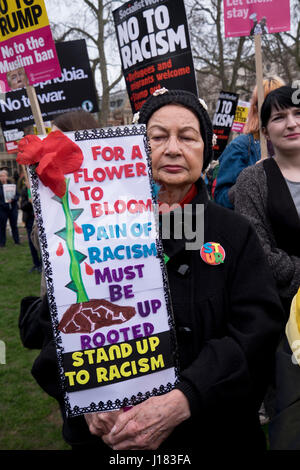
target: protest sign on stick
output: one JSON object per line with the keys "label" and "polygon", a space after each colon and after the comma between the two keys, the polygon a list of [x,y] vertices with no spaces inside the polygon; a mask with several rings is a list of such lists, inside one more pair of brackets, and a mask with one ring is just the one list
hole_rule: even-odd
{"label": "protest sign on stick", "polygon": [[214,159],[217,160],[220,156],[224,150],[228,142],[229,137],[234,120],[237,105],[238,101],[238,94],[224,91],[221,91],[218,99],[215,113],[213,117],[213,132],[217,139],[217,143],[213,146],[214,154]]}
{"label": "protest sign on stick", "polygon": [[13,90],[54,78],[61,74],[59,62],[57,57],[54,43],[44,2],[44,0],[2,0],[0,11],[0,79],[2,83],[2,91],[6,91]]}
{"label": "protest sign on stick", "polygon": [[159,2],[155,1],[143,2],[145,1],[127,2],[113,12],[123,72],[133,113],[138,112],[148,96],[158,89],[165,87],[171,89],[183,89],[198,94],[185,9],[183,0],[164,0]]}
{"label": "protest sign on stick", "polygon": [[58,60],[46,10],[44,0],[31,0],[30,2],[23,0],[3,0],[1,3],[0,14],[0,69],[1,91],[8,91],[26,87],[36,125],[40,134],[45,134],[45,129],[35,91],[32,85],[61,75],[60,65]]}
{"label": "protest sign on stick", "polygon": [[[255,48],[256,80],[258,96],[258,115],[260,115],[261,106],[264,100],[262,60],[261,43],[261,35],[272,33],[276,33],[290,30],[290,0],[273,0],[254,2],[247,0],[223,0],[224,14],[225,37],[254,36]],[[268,157],[266,138],[260,131],[261,159]]]}
{"label": "protest sign on stick", "polygon": [[40,108],[36,94],[34,87],[30,85],[27,85],[26,88],[27,94],[30,101],[31,108],[34,119],[37,129],[37,134],[44,135],[46,134],[46,131],[41,112]]}
{"label": "protest sign on stick", "polygon": [[[262,60],[261,43],[261,35],[256,33],[255,38],[255,53],[256,75],[258,103],[259,129],[261,129],[261,125],[260,112],[264,99],[263,78]],[[260,130],[260,140],[261,156],[261,160],[262,160],[268,157],[267,143],[264,135]]]}
{"label": "protest sign on stick", "polygon": [[[36,93],[44,122],[53,120],[58,115],[65,112],[75,111],[81,109],[93,113],[98,111],[98,101],[91,69],[85,39],[70,41],[56,43],[56,49],[62,72],[61,76],[34,85],[34,89]],[[0,99],[0,119],[6,142],[16,140],[14,135],[22,128],[33,124],[34,120],[29,101],[25,89],[21,89],[13,91],[7,92],[3,99]],[[24,136],[22,134],[18,140]]]}
{"label": "protest sign on stick", "polygon": [[148,397],[164,393],[172,389],[177,378],[175,334],[162,245],[158,234],[154,202],[154,190],[144,125],[68,133],[52,132],[41,141],[37,136],[25,136],[24,157],[28,163],[31,157],[35,160],[37,154],[42,156],[37,166],[30,169],[32,195],[39,233],[49,304],[66,407],[69,416],[96,411],[107,411],[138,403]]}
{"label": "protest sign on stick", "polygon": [[225,37],[231,37],[252,36],[258,34],[276,33],[290,30],[290,0],[262,0],[258,1],[244,0],[223,0],[225,31]]}
{"label": "protest sign on stick", "polygon": [[249,110],[250,106],[250,102],[241,100],[238,100],[238,102],[235,114],[234,121],[232,128],[232,132],[242,133],[247,120]]}

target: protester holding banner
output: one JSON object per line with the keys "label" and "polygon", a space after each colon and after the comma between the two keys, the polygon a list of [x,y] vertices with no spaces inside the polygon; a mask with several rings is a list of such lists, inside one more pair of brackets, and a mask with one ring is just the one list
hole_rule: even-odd
{"label": "protester holding banner", "polygon": [[[165,437],[163,433],[156,438],[157,428],[166,429],[165,436],[173,429],[170,439],[162,443],[162,447],[189,445],[193,448],[204,449],[217,447],[224,449],[243,448],[264,449],[263,436],[260,428],[257,411],[264,392],[266,376],[271,369],[272,357],[282,323],[279,302],[275,300],[277,315],[273,317],[271,296],[275,293],[274,288],[257,240],[252,230],[242,219],[229,216],[207,200],[207,196],[201,173],[207,166],[211,158],[211,125],[205,110],[193,95],[182,91],[169,91],[149,99],[141,110],[139,122],[146,123],[152,152],[152,165],[154,178],[161,186],[159,197],[161,201],[168,204],[179,203],[204,204],[205,212],[204,241],[215,240],[226,256],[221,270],[209,263],[201,251],[196,254],[185,250],[183,240],[177,241],[173,239],[164,241],[165,251],[170,258],[167,266],[178,336],[181,370],[180,381],[175,391],[181,391],[185,397],[177,397],[176,412],[171,413],[173,399],[170,394],[158,399],[144,403],[117,418],[114,431],[103,437],[104,441],[116,449],[138,448],[147,442],[147,436],[154,436],[155,446]],[[257,262],[261,263],[258,270],[267,289],[260,289],[256,278],[257,270],[248,265]],[[182,419],[182,410],[191,417],[176,427]],[[164,409],[171,414],[166,419]],[[237,269],[232,279],[232,269]],[[271,348],[267,350],[265,340]],[[158,417],[162,413],[164,421]]]}
{"label": "protester holding banner", "polygon": [[258,412],[271,373],[274,354],[283,326],[283,314],[270,271],[254,231],[244,218],[224,210],[209,201],[201,174],[212,158],[212,128],[207,112],[197,98],[189,92],[163,89],[151,96],[142,108],[139,117],[139,123],[146,123],[151,150],[153,177],[160,186],[159,201],[166,207],[190,204],[195,212],[198,204],[204,204],[204,246],[196,252],[186,249],[186,238],[178,239],[174,235],[162,241],[167,260],[168,277],[176,326],[180,369],[180,379],[174,390],[159,396],[152,397],[128,410],[90,414],[67,419],[64,410],[62,391],[60,387],[55,350],[46,297],[41,308],[41,322],[45,336],[43,348],[33,367],[32,373],[44,390],[60,402],[64,419],[64,437],[74,450],[108,450],[108,446],[115,450],[130,449],[194,449],[200,452],[218,449],[265,450],[264,435],[259,423]]}
{"label": "protester holding banner", "polygon": [[299,191],[300,183],[300,108],[298,96],[299,90],[286,86],[271,92],[263,103],[261,111],[261,120],[265,136],[273,143],[275,158],[265,160],[254,167],[245,169],[237,180],[236,187],[236,209],[250,220],[255,226],[273,273],[281,299],[285,308],[287,323],[286,332],[276,354],[276,401],[275,406],[276,414],[270,424],[270,444],[272,449],[300,450],[299,430],[300,403],[299,390],[299,300],[298,303],[298,313],[295,318],[295,299],[291,309],[292,302],[298,291],[300,284],[300,252],[299,247],[300,225],[299,221],[300,209]]}
{"label": "protester holding banner", "polygon": [[32,368],[32,374],[43,389],[60,402],[63,419],[63,435],[74,451],[96,450],[103,453],[112,449],[179,449],[203,451],[219,449],[265,450],[265,438],[258,419],[258,410],[271,374],[274,354],[283,326],[283,313],[272,277],[255,233],[246,220],[233,212],[229,213],[209,201],[201,174],[212,158],[212,126],[202,100],[189,92],[161,89],[146,101],[138,117],[140,123],[146,123],[151,148],[152,170],[154,179],[159,186],[159,201],[164,210],[160,220],[163,227],[166,208],[191,205],[193,217],[189,224],[197,225],[197,207],[204,207],[204,246],[187,249],[187,238],[178,239],[172,228],[169,238],[162,240],[164,250],[178,343],[179,381],[171,391],[151,397],[131,408],[71,417],[67,417],[59,371],[47,296],[41,301],[35,298],[33,309],[38,316],[43,333],[40,338],[42,349]]}
{"label": "protester holding banner", "polygon": [[[233,209],[234,203],[234,186],[237,178],[241,171],[248,166],[252,165],[259,161],[261,157],[259,135],[259,127],[258,104],[257,87],[255,87],[252,94],[250,107],[246,124],[242,134],[235,138],[226,148],[219,159],[220,166],[218,172],[214,196],[215,202],[227,208]],[[265,98],[269,92],[285,84],[280,78],[275,77],[263,80],[264,94]]]}
{"label": "protester holding banner", "polygon": [[9,219],[13,239],[16,245],[20,245],[19,233],[17,225],[18,213],[18,203],[19,195],[17,191],[14,192],[14,196],[8,200],[5,194],[4,189],[8,182],[8,174],[6,170],[2,170],[0,173],[0,248],[5,247],[6,241],[6,228],[7,222]]}

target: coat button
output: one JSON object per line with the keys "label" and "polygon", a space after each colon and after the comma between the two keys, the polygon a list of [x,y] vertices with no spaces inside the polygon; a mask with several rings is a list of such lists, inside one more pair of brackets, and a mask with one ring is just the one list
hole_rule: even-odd
{"label": "coat button", "polygon": [[182,266],[181,264],[177,270],[177,272],[183,276],[187,276],[188,275],[190,271],[190,267],[186,264],[182,264]]}

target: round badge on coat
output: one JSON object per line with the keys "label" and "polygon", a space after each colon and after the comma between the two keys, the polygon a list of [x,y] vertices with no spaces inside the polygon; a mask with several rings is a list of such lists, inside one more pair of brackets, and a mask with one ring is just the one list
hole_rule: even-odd
{"label": "round badge on coat", "polygon": [[225,252],[224,248],[219,244],[221,243],[213,242],[207,242],[201,247],[200,254],[200,255],[203,261],[208,264],[213,265],[218,265],[224,262],[225,256]]}

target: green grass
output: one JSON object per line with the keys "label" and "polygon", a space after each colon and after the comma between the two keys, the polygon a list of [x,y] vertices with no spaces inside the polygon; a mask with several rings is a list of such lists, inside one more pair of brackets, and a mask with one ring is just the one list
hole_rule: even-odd
{"label": "green grass", "polygon": [[24,349],[20,339],[18,325],[20,302],[23,297],[30,295],[39,295],[40,287],[40,275],[36,272],[29,275],[28,270],[33,266],[25,230],[20,228],[22,246],[16,246],[8,233],[6,248],[0,248],[0,340],[5,341],[6,353],[6,364],[0,364],[0,418],[1,422],[0,431],[0,450],[62,450],[71,448],[63,440],[61,433],[62,422],[57,402],[46,394],[37,384],[33,378],[30,371],[34,360],[40,351]]}

